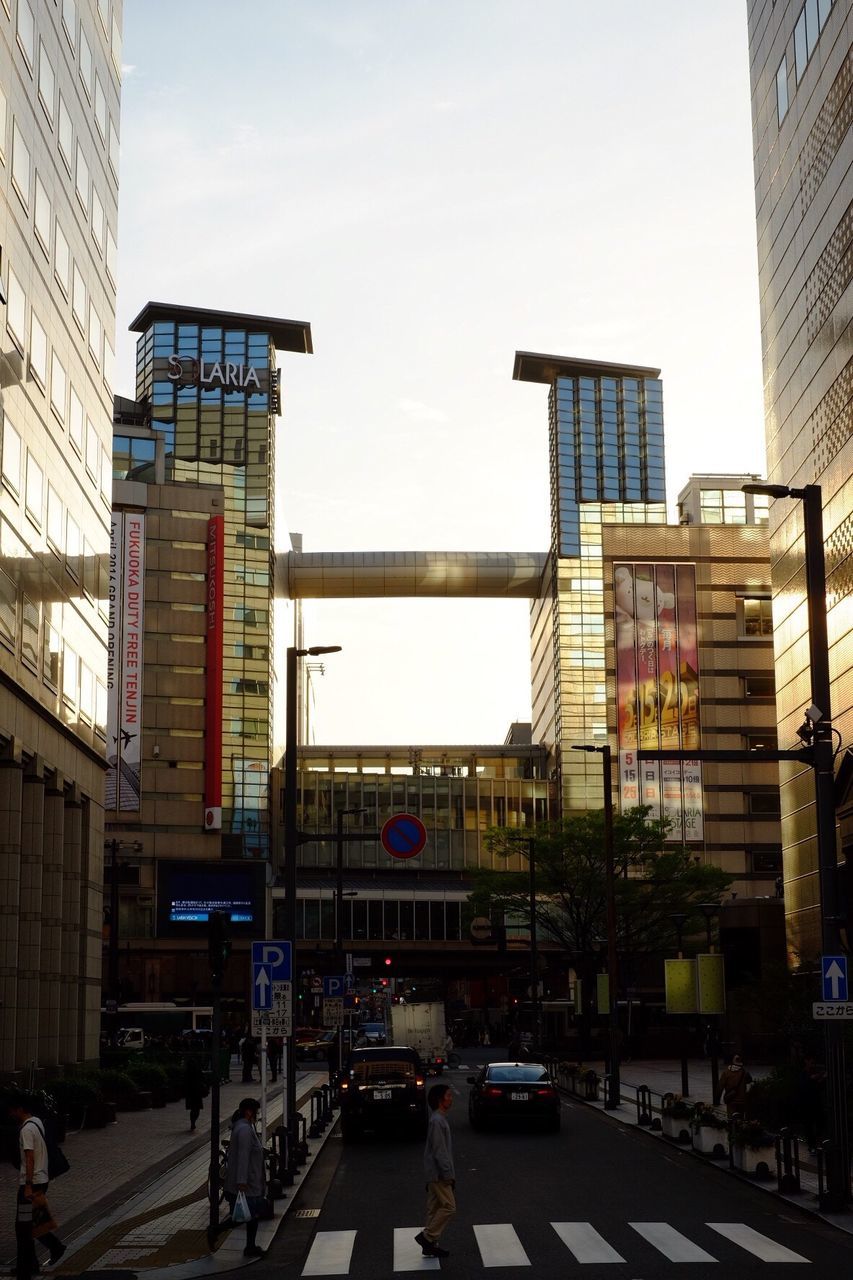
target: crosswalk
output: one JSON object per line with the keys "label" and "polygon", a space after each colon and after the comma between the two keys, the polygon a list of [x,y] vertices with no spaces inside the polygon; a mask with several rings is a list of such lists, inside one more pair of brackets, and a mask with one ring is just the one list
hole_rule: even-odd
{"label": "crosswalk", "polygon": [[[681,1264],[731,1261],[732,1251],[715,1249],[712,1236],[702,1245],[667,1222],[628,1222],[628,1226],[637,1237],[670,1262]],[[636,1263],[639,1259],[621,1242],[622,1253],[590,1222],[563,1222],[550,1222],[551,1228],[568,1253],[578,1264]],[[302,1272],[304,1277],[348,1275],[357,1252],[358,1230],[320,1231],[316,1233]],[[735,1247],[737,1257],[746,1254],[765,1263],[809,1263],[809,1259],[742,1222],[708,1222],[702,1225]],[[514,1226],[509,1223],[475,1224],[472,1229],[482,1265],[486,1269],[533,1266],[532,1261]],[[392,1229],[393,1272],[440,1270],[440,1260],[424,1257],[413,1237],[422,1227],[415,1226]],[[452,1246],[455,1252],[461,1252],[460,1227],[454,1227]],[[535,1230],[530,1233],[534,1240],[542,1233]]]}

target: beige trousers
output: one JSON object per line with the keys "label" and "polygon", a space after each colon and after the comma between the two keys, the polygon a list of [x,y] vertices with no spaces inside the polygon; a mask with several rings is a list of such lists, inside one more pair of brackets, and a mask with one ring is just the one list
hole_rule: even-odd
{"label": "beige trousers", "polygon": [[424,1234],[428,1241],[433,1244],[437,1243],[443,1231],[455,1214],[456,1208],[454,1189],[450,1182],[440,1181],[432,1181],[427,1186],[427,1215]]}

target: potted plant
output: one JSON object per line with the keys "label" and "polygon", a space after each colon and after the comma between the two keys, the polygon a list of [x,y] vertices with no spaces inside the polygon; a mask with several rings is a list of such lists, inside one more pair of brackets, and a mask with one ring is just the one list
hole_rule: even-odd
{"label": "potted plant", "polygon": [[769,1177],[775,1161],[776,1137],[769,1133],[760,1121],[754,1119],[736,1118],[731,1122],[730,1137],[732,1167],[759,1178]]}
{"label": "potted plant", "polygon": [[88,1081],[74,1076],[57,1079],[51,1082],[51,1093],[55,1099],[58,1111],[64,1116],[66,1128],[70,1130],[78,1130],[84,1127],[90,1109],[97,1099],[97,1089]]}
{"label": "potted plant", "polygon": [[107,1069],[94,1073],[93,1081],[104,1100],[112,1102],[118,1110],[141,1110],[150,1106],[150,1096],[139,1091],[132,1078],[125,1072]]}
{"label": "potted plant", "polygon": [[693,1149],[717,1159],[726,1157],[728,1153],[728,1122],[711,1107],[703,1103],[696,1103],[690,1121]]}
{"label": "potted plant", "polygon": [[168,1078],[165,1070],[157,1064],[142,1061],[131,1064],[127,1069],[127,1074],[138,1090],[150,1093],[152,1107],[164,1107],[167,1102]]}
{"label": "potted plant", "polygon": [[692,1114],[691,1107],[685,1102],[681,1096],[670,1092],[663,1095],[661,1118],[663,1133],[675,1141],[684,1144],[690,1143],[691,1139],[690,1121]]}

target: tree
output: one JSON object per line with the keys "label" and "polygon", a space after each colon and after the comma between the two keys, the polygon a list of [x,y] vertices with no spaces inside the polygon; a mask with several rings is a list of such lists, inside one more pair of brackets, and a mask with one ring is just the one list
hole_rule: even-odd
{"label": "tree", "polygon": [[[686,915],[685,936],[705,922],[697,904],[719,902],[731,879],[719,868],[698,863],[685,848],[665,846],[669,823],[649,818],[650,808],[643,805],[613,816],[617,949],[636,955],[671,948],[674,939],[673,914]],[[536,921],[541,940],[551,939],[570,955],[590,957],[606,937],[606,880],[604,811],[591,811],[528,829],[493,828],[486,834],[486,847],[504,859],[518,855],[529,862],[531,843],[534,851],[536,878]],[[530,923],[529,871],[480,870],[472,874],[474,885],[469,902],[475,914],[508,916],[523,926]]]}

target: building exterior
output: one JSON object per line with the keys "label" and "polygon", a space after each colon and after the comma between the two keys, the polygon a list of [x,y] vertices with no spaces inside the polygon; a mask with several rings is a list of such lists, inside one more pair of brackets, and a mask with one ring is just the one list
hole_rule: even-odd
{"label": "building exterior", "polygon": [[106,784],[106,835],[117,854],[119,955],[104,983],[119,996],[161,1000],[208,989],[206,918],[217,903],[231,914],[235,937],[263,936],[266,922],[265,886],[271,853],[269,775],[274,739],[274,440],[280,401],[276,350],[311,352],[311,334],[307,323],[149,302],[130,328],[138,332],[136,401],[115,400],[111,576],[109,738]]}
{"label": "building exterior", "polygon": [[4,338],[0,360],[0,874],[3,888],[0,912],[0,1070],[95,1058],[99,1031],[103,838],[103,783],[106,746],[107,576],[111,490],[110,454],[115,303],[122,0],[66,0],[51,4],[22,0],[0,6],[0,244]]}
{"label": "building exterior", "polygon": [[[853,381],[849,315],[852,266],[849,252],[853,140],[848,121],[853,94],[853,8],[849,0],[750,0],[748,11],[768,480],[786,486],[821,485],[823,497],[833,722],[846,746],[853,737],[853,433],[850,428]],[[801,503],[785,497],[771,503],[770,517],[779,737],[783,746],[794,742],[810,697]],[[788,944],[793,959],[812,957],[820,947],[820,912],[812,776],[809,769],[783,766],[781,792]],[[853,838],[848,804],[839,811],[845,851]]]}

